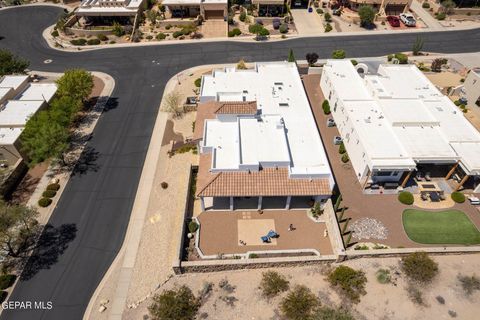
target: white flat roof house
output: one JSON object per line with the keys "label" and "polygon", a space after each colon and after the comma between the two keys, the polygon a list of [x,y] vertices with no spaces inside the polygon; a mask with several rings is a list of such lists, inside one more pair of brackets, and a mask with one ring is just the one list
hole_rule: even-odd
{"label": "white flat roof house", "polygon": [[244,70],[229,68],[214,71],[211,75],[203,76],[195,131],[195,135],[200,141],[201,164],[199,176],[204,180],[199,191],[199,197],[230,197],[233,209],[233,197],[259,197],[259,208],[263,197],[286,197],[288,209],[292,196],[318,198],[328,198],[334,186],[334,181],[322,142],[318,132],[308,100],[295,64],[283,62],[281,63],[257,63],[254,69]]}
{"label": "white flat roof house", "polygon": [[0,78],[0,105],[7,100],[12,98],[27,86],[29,77],[25,75],[8,75]]}
{"label": "white flat roof house", "polygon": [[359,181],[365,184],[390,181],[399,181],[403,174],[415,170],[419,164],[443,165],[447,164],[458,165],[462,168],[466,176],[480,176],[480,158],[473,155],[480,155],[480,134],[453,103],[436,88],[415,65],[380,65],[377,74],[361,77],[349,60],[328,60],[322,71],[321,86],[325,98],[329,100],[333,116],[346,148]]}
{"label": "white flat roof house", "polygon": [[2,88],[9,88],[8,99],[0,104],[0,162],[12,165],[22,158],[18,145],[19,138],[25,126],[30,118],[47,104],[52,99],[56,92],[57,88],[56,84],[52,83],[28,83],[28,76],[7,76],[0,80],[0,93]]}
{"label": "white flat roof house", "polygon": [[78,16],[135,16],[139,10],[140,6],[143,4],[144,0],[83,0],[75,14]]}

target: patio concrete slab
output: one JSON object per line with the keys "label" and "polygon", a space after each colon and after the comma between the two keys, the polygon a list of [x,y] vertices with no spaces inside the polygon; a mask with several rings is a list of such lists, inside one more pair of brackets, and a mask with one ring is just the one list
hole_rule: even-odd
{"label": "patio concrete slab", "polygon": [[271,239],[269,243],[264,243],[261,239],[262,236],[266,236],[270,230],[275,230],[275,223],[274,219],[255,219],[251,220],[249,215],[247,218],[244,215],[242,220],[238,220],[237,224],[238,230],[238,245],[241,246],[240,241],[243,241],[248,246],[277,246],[277,239]]}

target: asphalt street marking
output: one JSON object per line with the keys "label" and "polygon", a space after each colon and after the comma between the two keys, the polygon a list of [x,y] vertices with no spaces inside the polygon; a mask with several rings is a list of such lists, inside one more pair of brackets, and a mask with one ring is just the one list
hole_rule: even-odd
{"label": "asphalt street marking", "polygon": [[46,60],[44,60],[44,64],[49,64],[54,60],[48,59]]}

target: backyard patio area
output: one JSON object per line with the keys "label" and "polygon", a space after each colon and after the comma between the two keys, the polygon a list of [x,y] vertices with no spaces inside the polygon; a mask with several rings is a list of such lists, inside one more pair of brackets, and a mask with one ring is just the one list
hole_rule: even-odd
{"label": "backyard patio area", "polygon": [[[209,211],[203,212],[197,217],[200,223],[199,247],[204,255],[235,254],[243,254],[252,251],[287,250],[301,250],[312,249],[317,251],[322,255],[331,255],[333,252],[326,228],[326,224],[322,222],[316,222],[309,218],[306,210],[266,210],[261,213],[254,211],[239,211]],[[271,238],[269,242],[263,242],[261,237],[266,236],[270,230],[274,231],[278,234],[278,238]],[[289,225],[293,226],[291,231]],[[296,255],[291,253],[288,255]]]}
{"label": "backyard patio area", "polygon": [[[327,119],[331,118],[331,115],[325,115],[321,107],[324,97],[319,85],[321,75],[309,75],[303,77],[304,86],[312,108],[320,134],[322,138],[339,191],[343,196],[342,206],[347,207],[343,219],[349,219],[348,230],[356,230],[352,237],[352,242],[373,242],[387,245],[394,248],[399,247],[419,247],[432,246],[432,243],[423,244],[412,241],[407,235],[402,223],[402,214],[405,209],[412,209],[416,207],[401,204],[397,198],[397,194],[365,194],[362,186],[356,177],[350,162],[345,163],[341,162],[341,156],[338,151],[338,145],[333,145],[334,137],[339,135],[337,127],[327,127]],[[452,209],[463,211],[476,227],[480,228],[480,212],[478,208],[467,202],[459,204],[448,201]],[[446,204],[446,200],[438,203]]]}

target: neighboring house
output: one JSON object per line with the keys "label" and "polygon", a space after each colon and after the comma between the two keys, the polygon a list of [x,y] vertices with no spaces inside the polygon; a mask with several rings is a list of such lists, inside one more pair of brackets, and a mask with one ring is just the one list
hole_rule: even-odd
{"label": "neighboring house", "polygon": [[372,184],[388,182],[400,182],[403,187],[413,171],[419,169],[432,172],[442,167],[449,173],[444,175],[446,179],[450,178],[455,170],[459,170],[459,188],[471,177],[476,177],[469,182],[474,182],[473,188],[479,189],[478,180],[480,173],[480,134],[464,116],[461,110],[448,98],[441,93],[415,65],[380,65],[377,75],[366,75],[362,78],[349,60],[328,60],[322,71],[321,86],[325,98],[329,100],[333,117],[343,140],[358,180],[365,186]]}
{"label": "neighboring house", "polygon": [[76,16],[94,17],[125,16],[135,16],[143,4],[144,0],[83,0],[80,5],[77,11],[75,12]]}
{"label": "neighboring house", "polygon": [[480,69],[472,69],[468,74],[465,80],[463,90],[465,94],[468,104],[468,106],[473,108],[480,107]]}
{"label": "neighboring house", "polygon": [[256,5],[258,8],[258,12],[259,16],[277,16],[286,13],[285,8],[285,0],[252,0],[252,4]]}
{"label": "neighboring house", "polygon": [[9,166],[14,166],[23,157],[20,150],[19,138],[24,128],[30,117],[46,106],[55,94],[57,87],[55,83],[28,83],[28,76],[7,76],[0,81],[0,93],[3,86],[10,85],[13,93],[9,93],[9,99],[0,103],[0,163]]}
{"label": "neighboring house", "polygon": [[339,4],[348,7],[356,12],[360,6],[365,5],[369,5],[376,9],[379,14],[383,16],[386,15],[399,15],[400,13],[407,12],[411,6],[412,0],[352,0],[342,0],[337,2]]}
{"label": "neighboring house", "polygon": [[14,76],[13,74],[8,76],[0,77],[0,105],[1,105],[8,100],[16,96],[20,91],[25,89],[28,84],[29,80],[28,76],[22,75]]}
{"label": "neighboring house", "polygon": [[323,201],[330,197],[334,184],[333,176],[295,63],[280,62],[282,63],[257,63],[254,69],[244,70],[229,68],[213,71],[212,75],[203,76],[202,81],[194,138],[199,141],[200,157],[196,194],[201,198],[202,210],[211,208],[232,210],[236,208],[249,209],[276,208],[288,209],[309,206],[314,201]]}
{"label": "neighboring house", "polygon": [[196,17],[201,14],[205,19],[225,19],[228,15],[227,0],[165,0],[161,2],[165,6],[172,16],[172,18],[177,18]]}

